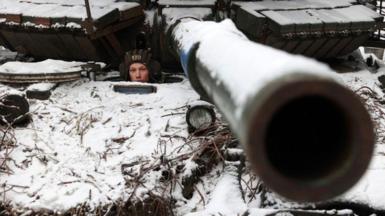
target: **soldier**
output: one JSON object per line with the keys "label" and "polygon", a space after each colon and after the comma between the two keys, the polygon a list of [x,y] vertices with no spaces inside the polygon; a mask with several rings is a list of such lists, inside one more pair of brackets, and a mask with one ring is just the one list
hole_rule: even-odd
{"label": "soldier", "polygon": [[151,82],[158,82],[159,70],[159,64],[151,59],[151,55],[149,51],[141,49],[139,50],[134,50],[127,52],[124,58],[124,62],[120,66],[121,78],[128,81],[142,82],[146,83]]}

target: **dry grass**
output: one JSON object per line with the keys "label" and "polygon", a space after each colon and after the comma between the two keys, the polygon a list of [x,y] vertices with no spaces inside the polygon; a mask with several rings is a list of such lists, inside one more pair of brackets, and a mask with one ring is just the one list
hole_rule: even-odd
{"label": "dry grass", "polygon": [[16,140],[13,127],[10,125],[1,125],[0,128],[0,173],[11,174],[12,172],[8,165],[11,160],[12,162],[10,155],[15,147],[16,147]]}
{"label": "dry grass", "polygon": [[[199,181],[201,177],[210,172],[215,165],[225,160],[224,151],[226,145],[235,141],[227,126],[218,123],[205,131],[200,131],[185,138],[185,144],[179,148],[167,151],[169,143],[176,139],[180,139],[180,137],[160,137],[157,150],[151,160],[137,161],[136,162],[122,165],[122,173],[126,181],[126,186],[130,192],[128,199],[115,201],[92,210],[86,202],[63,212],[55,212],[45,209],[31,209],[25,207],[10,206],[5,199],[0,200],[0,215],[21,215],[25,216],[46,215],[90,215],[104,216],[113,215],[148,216],[152,215],[159,216],[175,215],[173,211],[175,200],[173,193],[176,187],[181,187],[183,195],[187,198],[191,197],[194,192],[200,194],[203,205],[207,202],[202,194],[195,185]],[[12,129],[3,128],[3,141],[1,144],[1,152],[6,152],[1,169],[4,172],[12,172],[7,165],[10,160],[9,155],[15,146],[16,141]],[[146,184],[147,175],[152,172],[156,172],[161,173],[159,183],[152,188],[148,188]],[[190,176],[183,175],[184,165],[186,161],[192,161],[199,165],[196,169],[192,171]],[[135,194],[138,188],[145,188],[149,190],[145,196]]]}
{"label": "dry grass", "polygon": [[378,144],[385,143],[385,120],[384,122],[385,116],[385,101],[372,89],[366,86],[364,86],[355,91],[355,93],[360,97],[362,101],[365,105],[369,112],[373,121],[375,128],[376,135],[377,141]]}

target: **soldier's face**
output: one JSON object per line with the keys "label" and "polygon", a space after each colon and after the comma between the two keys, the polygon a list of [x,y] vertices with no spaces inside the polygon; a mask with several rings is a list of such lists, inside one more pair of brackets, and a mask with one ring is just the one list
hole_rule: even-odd
{"label": "soldier's face", "polygon": [[148,69],[145,64],[139,63],[133,63],[132,65],[131,63],[129,70],[129,74],[131,81],[142,82],[149,82],[149,73]]}

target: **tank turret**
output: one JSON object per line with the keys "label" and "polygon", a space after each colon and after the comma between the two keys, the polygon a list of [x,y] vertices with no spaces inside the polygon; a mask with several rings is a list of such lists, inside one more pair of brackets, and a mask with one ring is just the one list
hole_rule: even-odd
{"label": "tank turret", "polygon": [[105,3],[89,0],[77,3],[60,4],[55,2],[42,3],[38,1],[22,1],[16,3],[8,0],[0,2],[0,44],[9,49],[41,59],[52,58],[70,60],[93,61],[105,61],[117,67],[122,60],[125,52],[134,49],[151,48],[154,55],[163,65],[171,68],[178,64],[177,59],[168,48],[166,44],[169,37],[166,33],[169,26],[174,20],[187,16],[202,20],[219,21],[230,17],[238,29],[253,41],[277,48],[292,53],[318,58],[330,58],[350,53],[366,42],[375,30],[381,26],[383,17],[370,8],[372,1],[352,0],[290,0],[276,1],[272,0],[252,1],[198,0],[160,0],[153,2],[144,0],[138,1],[124,1]]}

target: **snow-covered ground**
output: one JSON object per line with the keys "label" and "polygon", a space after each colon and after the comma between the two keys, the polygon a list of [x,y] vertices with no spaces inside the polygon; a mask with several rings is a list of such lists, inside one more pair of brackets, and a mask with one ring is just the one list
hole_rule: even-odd
{"label": "snow-covered ground", "polygon": [[[90,212],[101,206],[106,206],[130,199],[145,200],[150,194],[172,198],[175,215],[240,215],[248,211],[250,215],[266,215],[277,209],[293,209],[314,206],[313,204],[303,204],[288,202],[265,190],[257,177],[249,171],[247,164],[238,179],[239,162],[220,161],[196,182],[191,198],[187,198],[182,188],[183,181],[199,166],[195,160],[204,143],[212,139],[212,135],[205,138],[188,135],[185,114],[188,105],[196,102],[199,97],[192,89],[188,80],[172,84],[155,84],[158,92],[144,95],[130,95],[114,92],[113,88],[114,82],[100,81],[94,82],[84,79],[73,82],[61,84],[54,89],[48,101],[30,100],[30,113],[32,120],[26,127],[19,127],[9,131],[8,136],[15,141],[13,148],[0,148],[0,164],[4,169],[0,170],[0,202],[9,203],[16,208],[47,209],[61,213],[86,203],[90,208]],[[335,199],[337,201],[359,203],[378,209],[385,210],[385,145],[383,141],[385,136],[385,122],[384,118],[385,106],[381,102],[385,99],[377,77],[385,74],[385,67],[380,61],[380,67],[377,71],[370,70],[361,63],[357,63],[357,71],[338,74],[345,84],[364,99],[376,124],[377,132],[377,142],[374,158],[368,171],[359,183],[346,194]],[[241,149],[230,149],[234,153],[242,153]],[[12,159],[4,161],[5,155]],[[119,82],[126,85],[138,84]],[[217,150],[222,152],[224,145]]]}

